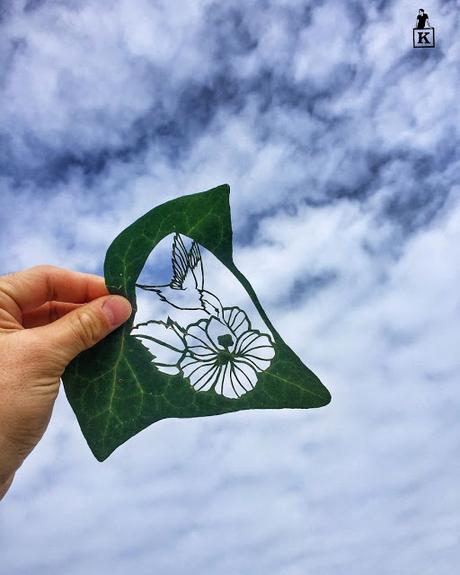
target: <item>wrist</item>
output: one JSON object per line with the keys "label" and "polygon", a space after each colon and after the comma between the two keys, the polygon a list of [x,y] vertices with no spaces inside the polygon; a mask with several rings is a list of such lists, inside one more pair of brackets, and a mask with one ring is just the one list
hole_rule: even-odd
{"label": "wrist", "polygon": [[0,433],[0,501],[4,496],[10,487],[16,472],[22,462],[17,461],[15,450],[13,445]]}

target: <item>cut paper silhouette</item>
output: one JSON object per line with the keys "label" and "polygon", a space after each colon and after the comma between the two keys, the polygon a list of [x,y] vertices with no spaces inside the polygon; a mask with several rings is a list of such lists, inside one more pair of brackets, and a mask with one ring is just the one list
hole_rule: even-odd
{"label": "cut paper silhouette", "polygon": [[[228,185],[223,185],[208,191],[177,198],[154,208],[123,231],[112,243],[107,252],[104,267],[106,283],[110,292],[123,295],[131,301],[134,313],[126,323],[93,348],[79,355],[68,367],[63,376],[65,391],[89,446],[98,460],[103,461],[120,445],[150,424],[166,418],[188,418],[222,414],[239,410],[322,407],[330,402],[330,394],[320,381],[285,343],[270,321],[249,282],[234,264]],[[150,259],[165,246],[171,262],[166,278],[156,281],[161,263],[150,270]],[[224,270],[235,284],[208,282],[213,270]],[[146,273],[149,281],[140,280]]]}
{"label": "cut paper silhouette", "polygon": [[205,272],[199,246],[194,240],[188,251],[180,234],[176,233],[173,238],[171,261],[173,274],[169,284],[149,285],[135,284],[138,288],[152,293],[174,308],[185,311],[190,310],[201,311],[203,317],[197,321],[184,326],[168,317],[166,321],[154,319],[134,325],[132,331],[133,336],[138,338],[152,354],[154,363],[159,370],[169,374],[182,372],[196,391],[207,391],[211,389],[220,394],[230,398],[237,398],[255,387],[258,373],[268,368],[275,354],[271,335],[253,329],[245,311],[236,306],[224,308],[218,296],[205,289]]}
{"label": "cut paper silhouette", "polygon": [[416,29],[421,29],[430,28],[429,18],[428,14],[423,10],[425,9],[419,9],[418,14],[416,20]]}

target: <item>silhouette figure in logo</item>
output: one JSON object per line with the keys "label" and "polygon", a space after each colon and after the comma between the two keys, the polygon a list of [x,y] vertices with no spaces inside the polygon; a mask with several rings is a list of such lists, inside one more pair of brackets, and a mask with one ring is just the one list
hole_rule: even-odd
{"label": "silhouette figure in logo", "polygon": [[424,9],[419,9],[418,14],[416,20],[416,29],[420,29],[431,28],[431,26],[428,19],[429,17],[427,13],[425,13]]}

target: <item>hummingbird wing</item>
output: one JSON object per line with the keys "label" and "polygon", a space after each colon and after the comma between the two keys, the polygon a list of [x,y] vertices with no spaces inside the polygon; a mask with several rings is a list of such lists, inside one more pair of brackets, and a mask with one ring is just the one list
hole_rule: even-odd
{"label": "hummingbird wing", "polygon": [[173,275],[169,286],[173,289],[184,289],[184,284],[187,275],[190,270],[187,251],[180,234],[176,233],[174,237],[172,249],[172,269]]}
{"label": "hummingbird wing", "polygon": [[188,258],[189,266],[192,272],[195,282],[195,288],[201,291],[204,287],[204,283],[203,264],[200,251],[199,246],[196,241],[193,241],[190,249],[188,253]]}

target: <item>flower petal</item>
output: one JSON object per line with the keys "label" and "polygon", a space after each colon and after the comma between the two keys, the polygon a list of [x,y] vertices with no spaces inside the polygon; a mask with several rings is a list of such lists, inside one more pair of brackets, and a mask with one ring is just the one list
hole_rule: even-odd
{"label": "flower petal", "polygon": [[253,330],[244,332],[239,338],[235,346],[235,354],[244,354],[248,349],[254,345],[254,340],[255,342],[260,335],[258,331]]}
{"label": "flower petal", "polygon": [[235,398],[239,397],[233,385],[231,374],[231,363],[229,362],[222,367],[218,375],[217,380],[215,386],[215,391],[219,394],[229,398]]}
{"label": "flower petal", "polygon": [[275,351],[271,341],[267,334],[261,334],[255,331],[245,333],[238,341],[236,347],[236,354],[235,361],[244,360],[251,365],[257,370],[262,371],[266,370],[270,365],[271,361],[275,355]]}
{"label": "flower petal", "polygon": [[232,343],[229,348],[230,352],[234,347],[236,338],[227,325],[226,325],[214,317],[208,320],[206,331],[209,338],[213,343],[215,349],[219,350],[223,350],[224,348],[219,342],[219,338],[226,335],[230,336]]}
{"label": "flower petal", "polygon": [[257,339],[253,340],[251,344],[245,349],[244,354],[245,356],[249,356],[264,360],[272,360],[275,354],[275,350],[269,337],[265,334],[260,334]]}
{"label": "flower petal", "polygon": [[257,382],[257,375],[256,370],[245,363],[235,360],[232,364],[232,378],[234,386],[238,391],[238,395],[240,396],[254,388]]}
{"label": "flower petal", "polygon": [[184,376],[188,378],[193,388],[197,391],[207,391],[213,387],[219,376],[219,371],[222,371],[222,366],[218,364],[209,362],[195,361],[188,357],[188,361],[182,362],[181,366]]}
{"label": "flower petal", "polygon": [[250,323],[248,317],[244,311],[235,305],[234,307],[229,307],[223,308],[223,317],[224,321],[232,332],[234,334],[238,337],[243,333],[250,330]]}
{"label": "flower petal", "polygon": [[216,354],[218,350],[217,346],[209,336],[207,330],[209,320],[200,320],[198,323],[190,325],[187,330],[185,337],[186,346],[190,352],[197,356],[206,357],[210,357],[211,354]]}

